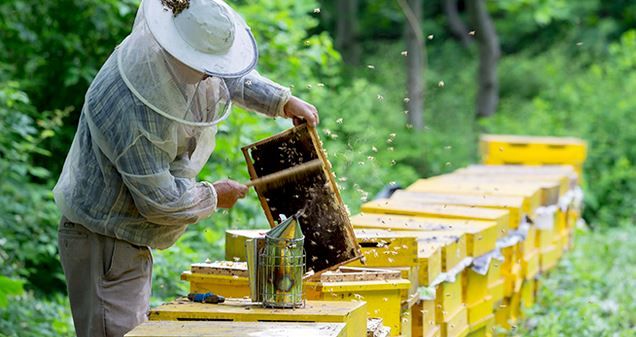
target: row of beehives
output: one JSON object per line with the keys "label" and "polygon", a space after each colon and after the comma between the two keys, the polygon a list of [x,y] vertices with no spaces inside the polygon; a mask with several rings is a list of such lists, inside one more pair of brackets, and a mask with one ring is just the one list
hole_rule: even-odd
{"label": "row of beehives", "polygon": [[[540,277],[556,265],[563,252],[571,246],[574,225],[579,220],[581,199],[578,177],[572,166],[471,166],[450,174],[419,180],[404,190],[398,191],[388,199],[372,201],[362,206],[361,213],[350,218],[365,258],[365,265],[356,262],[338,272],[324,273],[319,280],[304,283],[307,308],[291,311],[233,306],[194,306],[171,304],[152,310],[151,319],[167,320],[182,319],[208,320],[314,322],[315,326],[303,324],[292,327],[290,331],[314,331],[304,336],[348,336],[381,335],[384,330],[368,331],[367,318],[380,318],[392,336],[491,336],[496,326],[507,328],[520,317],[523,309],[532,305]],[[245,259],[244,241],[250,238],[262,236],[266,230],[231,230],[226,232],[226,259],[233,262],[193,265],[192,270],[183,274],[182,278],[189,281],[192,292],[213,292],[229,297],[241,298],[249,295],[249,284],[244,264],[233,261]],[[244,332],[254,328],[245,322],[237,326]],[[318,326],[334,322],[342,326]],[[364,271],[354,267],[377,268]],[[261,326],[256,328],[262,332],[269,327]],[[240,336],[227,332],[227,336]],[[230,322],[214,322],[222,325]]]}
{"label": "row of beehives", "polygon": [[[488,335],[495,324],[506,327],[519,316],[521,307],[531,305],[535,294],[537,276],[551,269],[570,244],[574,225],[580,214],[580,195],[575,172],[569,167],[507,167],[473,166],[451,174],[419,180],[404,191],[398,191],[389,199],[372,201],[362,206],[362,214],[350,217],[366,261],[364,266],[400,271],[402,278],[392,278],[389,272],[375,280],[351,281],[349,276],[327,273],[322,281],[305,284],[306,299],[367,301],[368,316],[381,318],[393,336],[441,336]],[[243,267],[236,262],[228,262],[218,271],[197,264],[182,277],[190,281],[192,292],[212,291],[230,297],[249,296],[248,280]],[[226,258],[231,261],[245,259],[244,242],[250,238],[262,236],[265,230],[228,230],[226,237]],[[359,261],[352,266],[363,266]]]}

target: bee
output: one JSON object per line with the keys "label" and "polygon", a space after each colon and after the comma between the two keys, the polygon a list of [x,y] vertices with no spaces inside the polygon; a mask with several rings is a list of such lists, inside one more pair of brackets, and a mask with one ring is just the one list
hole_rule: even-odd
{"label": "bee", "polygon": [[186,9],[189,8],[190,2],[189,0],[162,0],[162,4],[173,12],[173,16],[177,17],[176,16]]}

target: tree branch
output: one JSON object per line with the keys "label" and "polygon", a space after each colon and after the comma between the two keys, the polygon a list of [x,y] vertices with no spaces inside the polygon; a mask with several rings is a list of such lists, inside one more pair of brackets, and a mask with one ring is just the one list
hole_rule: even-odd
{"label": "tree branch", "polygon": [[444,0],[444,11],[446,15],[450,32],[458,39],[459,39],[462,45],[467,49],[472,41],[472,37],[468,34],[469,32],[466,26],[459,15],[458,8],[457,0]]}

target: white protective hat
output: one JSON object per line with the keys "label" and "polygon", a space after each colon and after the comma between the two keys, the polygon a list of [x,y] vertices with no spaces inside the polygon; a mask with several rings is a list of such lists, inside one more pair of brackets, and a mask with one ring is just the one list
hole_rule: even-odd
{"label": "white protective hat", "polygon": [[231,78],[244,76],[255,67],[258,58],[258,54],[254,38],[249,28],[243,19],[222,0],[144,0],[142,5],[144,14],[150,31],[161,47],[178,60],[193,69],[206,74],[226,78]]}

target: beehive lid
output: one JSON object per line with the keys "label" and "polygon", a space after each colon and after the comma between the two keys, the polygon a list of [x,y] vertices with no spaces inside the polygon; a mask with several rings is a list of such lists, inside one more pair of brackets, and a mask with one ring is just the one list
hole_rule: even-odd
{"label": "beehive lid", "polygon": [[517,144],[530,144],[534,143],[538,144],[561,145],[573,145],[586,146],[586,142],[579,138],[571,137],[560,137],[538,136],[514,135],[504,135],[484,134],[480,136],[480,141],[491,142],[501,142]]}
{"label": "beehive lid", "polygon": [[299,336],[310,337],[341,337],[345,335],[345,323],[322,323],[288,322],[238,322],[216,321],[150,321],[142,324],[126,334],[125,337],[224,337],[228,336],[239,337],[265,337],[269,336],[284,337],[295,337]]}
{"label": "beehive lid", "polygon": [[247,262],[221,261],[214,261],[216,262],[197,263],[191,264],[191,272],[197,274],[210,274],[219,275],[238,276],[242,276],[247,277]]}
{"label": "beehive lid", "polygon": [[328,271],[320,275],[320,282],[335,282],[358,281],[373,281],[390,280],[401,279],[401,272],[392,270],[368,268],[344,267],[340,267],[336,270],[332,271]]}

